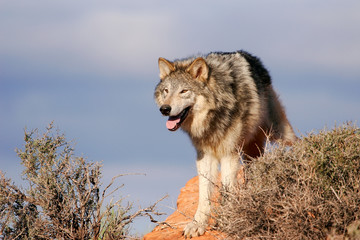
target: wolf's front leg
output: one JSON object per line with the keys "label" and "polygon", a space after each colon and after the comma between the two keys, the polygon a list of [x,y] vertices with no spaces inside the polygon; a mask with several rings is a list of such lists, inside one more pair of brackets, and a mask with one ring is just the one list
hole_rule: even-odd
{"label": "wolf's front leg", "polygon": [[221,167],[221,179],[222,185],[225,191],[231,191],[236,187],[237,183],[237,176],[240,166],[240,158],[239,154],[234,153],[236,154],[229,154],[228,156],[224,156],[220,161]]}
{"label": "wolf's front leg", "polygon": [[215,183],[217,174],[218,162],[216,158],[210,155],[206,155],[201,159],[197,159],[197,167],[199,178],[199,198],[198,207],[194,217],[193,221],[187,224],[187,225],[184,229],[184,237],[194,237],[199,236],[205,233],[205,230],[208,223],[208,219],[210,215],[211,205],[210,199],[214,183]]}

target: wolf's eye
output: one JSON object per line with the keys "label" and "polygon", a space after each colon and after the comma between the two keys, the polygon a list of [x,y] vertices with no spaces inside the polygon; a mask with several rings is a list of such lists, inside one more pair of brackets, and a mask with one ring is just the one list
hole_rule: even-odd
{"label": "wolf's eye", "polygon": [[186,89],[183,90],[179,93],[183,93],[181,94],[188,92],[188,90]]}
{"label": "wolf's eye", "polygon": [[164,90],[164,93],[168,93],[168,89],[166,87]]}

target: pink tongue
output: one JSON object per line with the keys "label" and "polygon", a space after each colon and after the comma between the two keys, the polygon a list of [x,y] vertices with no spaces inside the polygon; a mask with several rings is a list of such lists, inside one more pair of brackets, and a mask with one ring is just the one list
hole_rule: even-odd
{"label": "pink tongue", "polygon": [[170,117],[166,123],[166,127],[169,129],[174,129],[176,125],[176,124],[180,122],[180,118],[174,118]]}

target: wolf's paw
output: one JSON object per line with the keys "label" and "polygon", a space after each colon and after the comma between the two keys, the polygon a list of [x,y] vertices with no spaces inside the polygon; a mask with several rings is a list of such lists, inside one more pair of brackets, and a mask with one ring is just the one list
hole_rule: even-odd
{"label": "wolf's paw", "polygon": [[204,234],[205,233],[206,225],[200,224],[195,221],[191,221],[193,222],[188,223],[184,229],[184,234],[185,238],[189,237],[190,238],[200,236]]}

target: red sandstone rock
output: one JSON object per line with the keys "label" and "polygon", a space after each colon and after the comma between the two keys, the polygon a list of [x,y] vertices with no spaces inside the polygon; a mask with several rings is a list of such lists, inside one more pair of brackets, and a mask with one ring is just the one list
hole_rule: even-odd
{"label": "red sandstone rock", "polygon": [[[196,211],[198,202],[198,177],[194,177],[186,183],[185,187],[180,190],[180,194],[177,201],[177,210],[164,221],[169,224],[171,227],[164,225],[160,225],[155,227],[153,231],[145,235],[143,239],[146,240],[169,240],[184,239],[182,232],[186,224],[191,221]],[[202,236],[191,238],[197,240],[215,240],[219,239],[219,232],[212,231],[208,228],[205,234]],[[218,235],[218,238],[214,237]]]}
{"label": "red sandstone rock", "polygon": [[[199,189],[198,182],[198,177],[194,177],[187,182],[185,186],[181,190],[177,202],[177,210],[166,219],[165,222],[168,223],[171,227],[164,225],[160,225],[154,228],[153,231],[145,235],[143,239],[146,240],[171,240],[184,239],[184,236],[182,234],[183,230],[187,223],[191,221],[196,211],[198,203],[198,193]],[[191,238],[197,240],[212,240],[225,239],[224,235],[218,232],[209,230],[211,229],[208,226],[206,233],[202,236]],[[242,168],[238,174],[238,179],[240,183],[244,183],[244,173]],[[214,196],[218,196],[217,192]]]}

